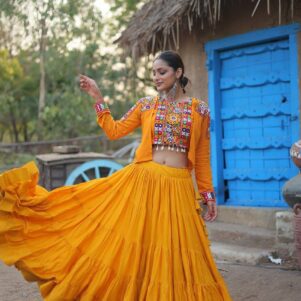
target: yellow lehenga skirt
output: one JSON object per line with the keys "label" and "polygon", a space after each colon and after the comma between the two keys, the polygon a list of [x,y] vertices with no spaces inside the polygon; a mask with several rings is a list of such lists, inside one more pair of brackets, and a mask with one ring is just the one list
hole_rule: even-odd
{"label": "yellow lehenga skirt", "polygon": [[204,221],[198,214],[191,175],[188,169],[170,167],[150,161],[141,163],[132,163],[108,177],[70,186],[61,187],[49,192],[37,184],[38,180],[38,169],[32,161],[22,167],[8,171],[0,175],[0,259],[9,265],[15,265],[28,281],[37,281],[43,298],[49,301],[79,300],[84,301],[203,301],[220,301],[231,300],[224,282],[214,262],[210,249]]}

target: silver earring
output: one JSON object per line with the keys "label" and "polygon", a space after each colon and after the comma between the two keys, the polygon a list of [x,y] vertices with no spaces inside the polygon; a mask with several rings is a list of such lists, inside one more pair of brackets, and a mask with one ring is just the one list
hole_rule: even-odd
{"label": "silver earring", "polygon": [[167,93],[163,92],[159,92],[160,98],[164,99],[168,99],[170,101],[174,101],[176,96],[177,88],[178,84],[177,86],[177,81],[175,81],[172,87]]}
{"label": "silver earring", "polygon": [[167,95],[168,97],[168,99],[173,100],[175,99],[177,90],[177,82],[176,80],[173,86],[170,90]]}
{"label": "silver earring", "polygon": [[165,96],[165,98],[169,100],[170,101],[174,101],[176,96],[177,88],[177,82],[176,80],[172,87],[167,93]]}

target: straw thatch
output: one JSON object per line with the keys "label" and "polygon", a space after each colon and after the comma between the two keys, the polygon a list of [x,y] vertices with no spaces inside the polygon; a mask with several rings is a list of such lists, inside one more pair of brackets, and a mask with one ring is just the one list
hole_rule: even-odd
{"label": "straw thatch", "polygon": [[268,14],[270,14],[271,1],[278,6],[278,12],[279,23],[281,23],[284,6],[289,13],[293,18],[294,10],[294,0],[205,0],[153,0],[146,3],[141,9],[136,12],[130,21],[127,29],[122,32],[121,36],[116,42],[123,48],[126,55],[131,55],[134,59],[144,54],[154,53],[159,50],[163,50],[168,48],[179,49],[179,41],[180,31],[185,27],[191,32],[193,26],[195,22],[199,22],[204,30],[204,24],[209,27],[214,28],[220,19],[223,9],[225,5],[234,4],[243,1],[249,1],[253,3],[253,9],[250,13],[250,17],[255,16],[258,7],[265,5]]}

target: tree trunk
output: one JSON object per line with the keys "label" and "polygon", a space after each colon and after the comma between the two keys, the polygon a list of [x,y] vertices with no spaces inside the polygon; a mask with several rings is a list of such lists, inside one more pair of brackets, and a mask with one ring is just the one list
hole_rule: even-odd
{"label": "tree trunk", "polygon": [[14,139],[14,142],[17,143],[19,142],[19,135],[17,125],[16,119],[13,111],[13,108],[10,108],[10,121],[12,126],[12,130]]}
{"label": "tree trunk", "polygon": [[4,139],[4,135],[6,131],[5,129],[1,129],[0,132],[0,142],[3,142]]}
{"label": "tree trunk", "polygon": [[23,119],[22,122],[23,128],[22,126],[23,134],[23,138],[24,142],[28,142],[29,140],[28,129],[26,120]]}
{"label": "tree trunk", "polygon": [[45,73],[45,64],[46,40],[47,29],[46,26],[46,21],[44,17],[42,17],[40,24],[41,24],[41,28],[40,47],[39,51],[40,65],[40,79],[39,96],[38,111],[38,115],[37,132],[38,140],[41,140],[43,136],[43,114],[45,107],[46,90]]}

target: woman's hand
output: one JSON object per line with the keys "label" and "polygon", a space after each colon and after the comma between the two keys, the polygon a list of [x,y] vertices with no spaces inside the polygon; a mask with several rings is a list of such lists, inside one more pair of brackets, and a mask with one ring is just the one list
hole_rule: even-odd
{"label": "woman's hand", "polygon": [[101,93],[96,83],[93,79],[88,77],[84,75],[80,75],[80,86],[81,90],[85,92],[92,97],[97,101],[103,102],[103,98]]}
{"label": "woman's hand", "polygon": [[211,200],[210,202],[210,199],[207,203],[207,208],[206,212],[204,216],[204,220],[206,221],[210,221],[210,222],[215,220],[217,216],[217,207],[216,202]]}

